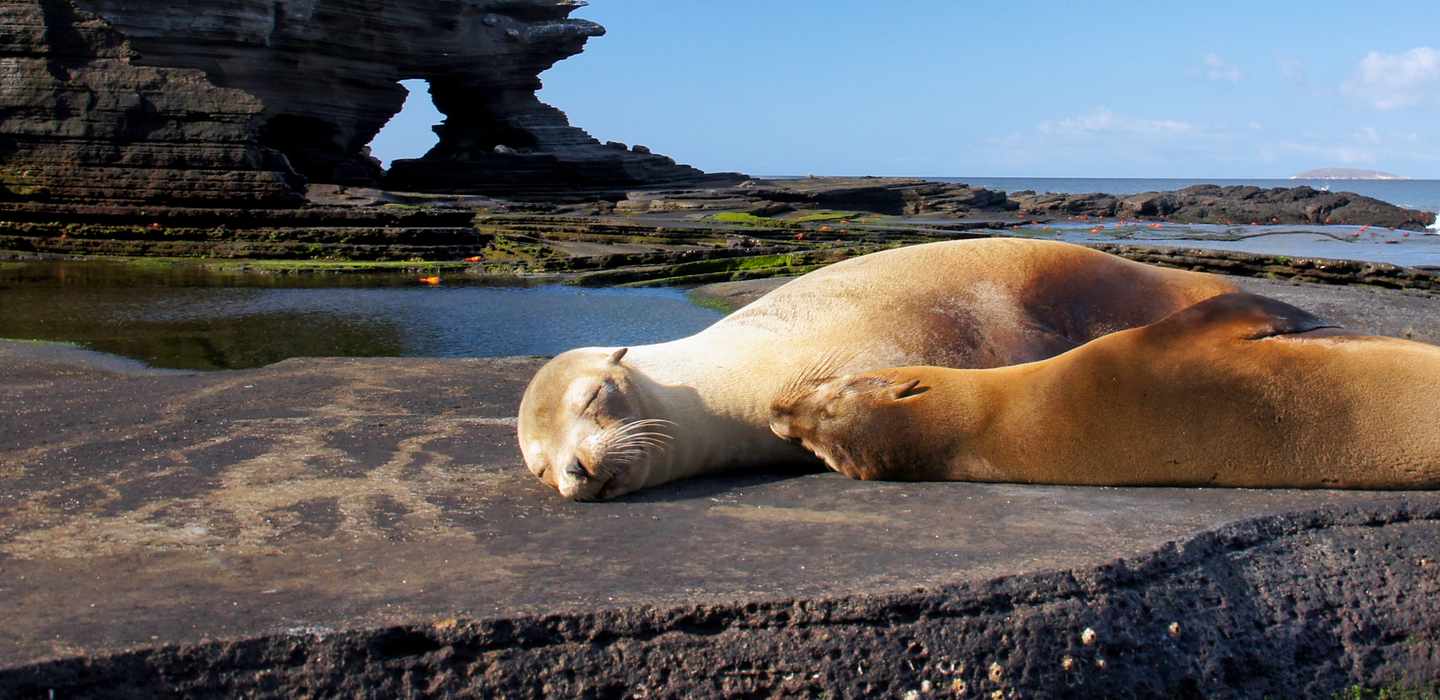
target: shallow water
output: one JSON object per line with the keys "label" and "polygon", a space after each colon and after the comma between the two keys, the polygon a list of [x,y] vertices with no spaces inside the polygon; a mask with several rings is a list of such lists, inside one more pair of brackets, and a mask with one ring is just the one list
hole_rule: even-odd
{"label": "shallow water", "polygon": [[62,262],[0,267],[0,337],[72,342],[90,349],[131,357],[156,367],[211,370],[257,367],[292,357],[335,356],[362,357],[404,356],[463,357],[555,354],[574,347],[646,344],[687,336],[715,322],[722,314],[692,304],[681,291],[672,289],[599,289],[559,286],[507,286],[447,279],[439,288],[420,285],[413,274],[278,275],[208,272],[189,265],[150,271],[103,262]]}

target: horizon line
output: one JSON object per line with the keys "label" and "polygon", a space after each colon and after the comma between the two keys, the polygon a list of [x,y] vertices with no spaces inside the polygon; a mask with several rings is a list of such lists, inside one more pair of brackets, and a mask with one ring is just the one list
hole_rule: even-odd
{"label": "horizon line", "polygon": [[794,178],[801,179],[811,177],[858,178],[967,179],[1075,179],[1098,180],[1230,180],[1329,181],[1373,182],[1395,182],[1399,181],[1420,182],[1440,181],[1440,177],[1413,177],[1401,176],[1382,178],[1297,177],[1292,176],[1108,176],[1002,175],[848,175],[844,174],[838,175],[808,173],[803,175],[783,174],[753,174],[749,176],[758,179],[781,178]]}

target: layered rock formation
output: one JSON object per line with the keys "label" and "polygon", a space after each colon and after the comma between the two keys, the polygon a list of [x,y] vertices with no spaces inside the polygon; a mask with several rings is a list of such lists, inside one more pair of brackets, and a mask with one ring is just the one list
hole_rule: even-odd
{"label": "layered rock formation", "polygon": [[259,99],[242,91],[216,86],[199,70],[180,70],[138,65],[133,47],[106,22],[61,0],[8,0],[0,5],[0,198],[63,201],[208,202],[221,200],[238,204],[296,204],[301,183],[279,152],[262,147],[255,138],[265,108]]}
{"label": "layered rock formation", "polygon": [[215,203],[294,201],[303,181],[354,184],[378,183],[384,175],[365,147],[404,103],[406,93],[399,80],[424,78],[447,122],[436,128],[441,142],[422,159],[400,163],[390,181],[391,186],[468,191],[510,191],[530,186],[625,186],[702,181],[705,174],[643,149],[603,144],[568,123],[563,113],[538,101],[539,74],[558,61],[581,51],[587,39],[604,33],[600,25],[568,16],[584,3],[573,0],[194,0],[185,3],[127,0],[9,0],[0,6],[0,182],[12,197],[50,200]]}

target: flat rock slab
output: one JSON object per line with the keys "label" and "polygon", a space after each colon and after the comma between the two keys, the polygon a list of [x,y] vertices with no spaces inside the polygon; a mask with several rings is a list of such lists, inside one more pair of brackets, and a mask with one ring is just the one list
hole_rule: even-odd
{"label": "flat rock slab", "polygon": [[[1165,545],[1238,520],[1319,509],[1395,512],[1440,508],[1437,494],[1205,489],[1136,489],[854,482],[832,473],[785,472],[690,481],[601,504],[565,503],[525,471],[514,443],[514,413],[523,387],[542,359],[306,359],[255,370],[194,374],[149,371],[109,358],[52,344],[0,342],[0,632],[0,669],[68,656],[97,657],[126,649],[289,634],[301,636],[453,618],[488,620],[554,613],[585,615],[607,610],[859,596],[989,581],[998,577],[1081,569],[1153,552]],[[1440,549],[1433,522],[1410,543]]]}

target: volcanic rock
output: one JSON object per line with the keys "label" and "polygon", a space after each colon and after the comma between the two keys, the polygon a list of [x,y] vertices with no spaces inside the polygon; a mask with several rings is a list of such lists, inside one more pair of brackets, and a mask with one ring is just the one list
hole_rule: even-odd
{"label": "volcanic rock", "polygon": [[217,86],[202,71],[140,65],[133,47],[105,21],[62,0],[17,0],[0,4],[0,170],[0,198],[92,202],[110,200],[185,204],[221,200],[234,204],[298,204],[300,181],[280,151],[263,147],[255,137],[263,121],[264,103],[246,92]]}
{"label": "volcanic rock", "polygon": [[1267,189],[1253,186],[1196,185],[1173,192],[1148,192],[1127,196],[1100,194],[1065,194],[1018,192],[1011,196],[1023,213],[1034,215],[1084,215],[1106,218],[1158,218],[1181,223],[1254,224],[1305,224],[1370,225],[1396,229],[1423,230],[1436,221],[1435,213],[1402,208],[1373,198],[1346,192],[1333,193],[1305,187]]}
{"label": "volcanic rock", "polygon": [[943,183],[911,178],[860,177],[856,178],[809,177],[793,179],[748,181],[732,189],[736,195],[764,201],[785,203],[805,207],[851,210],[891,215],[909,215],[964,216],[984,212],[1008,212],[1017,208],[1003,193],[963,184]]}
{"label": "volcanic rock", "polygon": [[406,101],[401,79],[427,79],[435,105],[448,118],[435,129],[441,140],[424,158],[397,162],[385,183],[392,188],[475,192],[516,190],[528,187],[621,186],[708,181],[704,173],[642,149],[608,149],[535,97],[541,71],[582,50],[587,39],[605,33],[600,25],[568,16],[584,3],[567,0],[197,0],[185,3],[132,0],[11,0],[0,6],[0,196],[31,200],[188,204],[297,204],[305,182],[376,185],[385,175],[365,147]]}

